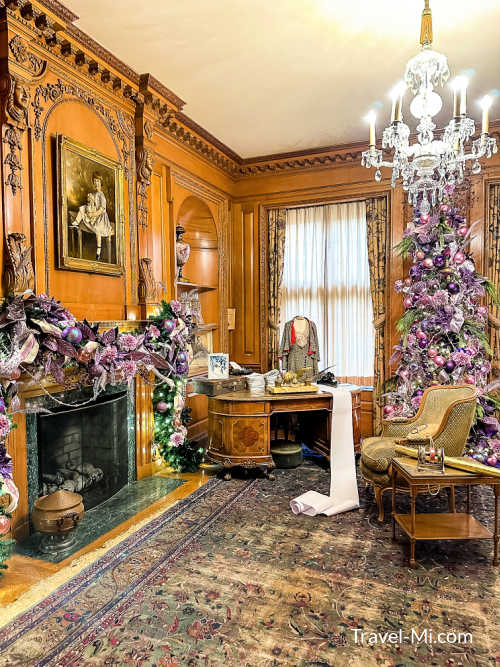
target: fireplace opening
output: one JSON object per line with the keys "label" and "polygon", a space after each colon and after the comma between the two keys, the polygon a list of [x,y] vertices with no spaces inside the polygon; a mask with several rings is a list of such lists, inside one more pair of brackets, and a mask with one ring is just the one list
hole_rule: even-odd
{"label": "fireplace opening", "polygon": [[60,408],[52,410],[51,414],[37,414],[38,452],[38,488],[39,496],[49,494],[61,488],[82,494],[85,509],[89,510],[112,496],[128,483],[128,450],[127,391],[101,397],[86,406],[74,408]]}

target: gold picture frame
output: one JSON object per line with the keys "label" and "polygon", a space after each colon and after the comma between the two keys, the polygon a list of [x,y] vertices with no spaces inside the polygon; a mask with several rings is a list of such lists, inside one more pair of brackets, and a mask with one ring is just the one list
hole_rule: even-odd
{"label": "gold picture frame", "polygon": [[123,274],[124,230],[123,195],[123,168],[120,163],[99,152],[62,135],[57,135],[58,199],[58,268],[83,272],[119,276]]}

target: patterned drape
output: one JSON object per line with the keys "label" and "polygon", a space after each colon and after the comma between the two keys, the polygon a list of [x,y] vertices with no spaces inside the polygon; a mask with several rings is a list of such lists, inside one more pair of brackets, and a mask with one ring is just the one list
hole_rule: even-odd
{"label": "patterned drape", "polygon": [[283,276],[286,219],[287,209],[270,209],[268,213],[268,267],[269,279],[268,308],[269,343],[269,369],[278,368],[279,344],[279,333],[281,302],[281,291]]}
{"label": "patterned drape", "polygon": [[[500,184],[491,184],[489,190],[489,208],[487,222],[485,265],[486,274],[498,289],[500,288]],[[489,340],[493,353],[493,376],[500,376],[500,309],[496,306],[488,298],[488,304],[490,312],[489,317]]]}
{"label": "patterned drape", "polygon": [[374,385],[373,397],[374,405],[374,434],[380,434],[382,424],[382,410],[378,403],[378,399],[383,390],[385,379],[385,337],[386,303],[387,245],[388,233],[388,204],[386,196],[366,199],[367,238],[368,244],[368,257],[370,269],[370,283],[373,307],[373,322],[375,330]]}

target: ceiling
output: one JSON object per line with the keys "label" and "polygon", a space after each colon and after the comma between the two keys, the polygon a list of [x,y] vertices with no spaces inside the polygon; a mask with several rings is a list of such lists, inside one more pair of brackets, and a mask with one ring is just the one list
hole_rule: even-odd
{"label": "ceiling", "polygon": [[[387,124],[391,106],[386,93],[402,77],[406,61],[417,52],[423,0],[233,0],[119,0],[64,0],[64,4],[81,17],[75,24],[140,73],[149,72],[187,102],[183,112],[244,158],[366,140],[367,128],[362,118],[373,105],[380,105],[380,121]],[[434,48],[447,54],[452,75],[470,69],[469,113],[479,121],[481,112],[475,101],[484,93],[500,88],[500,41],[498,34],[500,7],[499,0],[431,0],[434,29]],[[451,114],[451,90],[444,91],[445,111],[437,121],[441,127]],[[500,118],[500,97],[492,111],[492,118]]]}

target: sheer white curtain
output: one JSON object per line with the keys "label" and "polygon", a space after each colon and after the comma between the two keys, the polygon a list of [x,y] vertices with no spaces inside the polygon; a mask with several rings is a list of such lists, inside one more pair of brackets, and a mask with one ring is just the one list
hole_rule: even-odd
{"label": "sheer white curtain", "polygon": [[333,365],[336,376],[360,384],[371,384],[374,371],[374,334],[366,232],[366,209],[364,201],[289,209],[287,213],[283,284],[282,324],[300,314],[314,321],[317,326],[321,358],[320,369]]}

